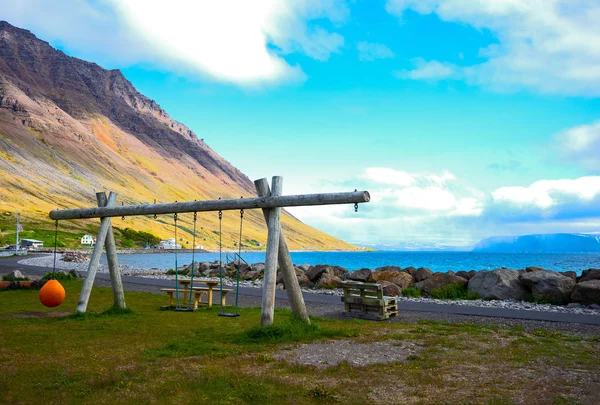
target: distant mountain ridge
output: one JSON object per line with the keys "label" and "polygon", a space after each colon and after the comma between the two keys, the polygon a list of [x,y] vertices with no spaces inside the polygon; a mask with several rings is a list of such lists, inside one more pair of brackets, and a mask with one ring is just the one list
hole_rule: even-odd
{"label": "distant mountain ridge", "polygon": [[[94,63],[68,56],[26,30],[15,27],[4,21],[0,21],[0,199],[18,207],[24,222],[38,222],[40,227],[49,227],[48,212],[55,208],[95,206],[95,191],[110,190],[118,192],[118,202],[127,204],[246,197],[255,196],[254,185],[249,178],[213,150],[189,128],[173,119],[155,102],[137,91],[119,70],[107,70]],[[353,250],[353,246],[306,225],[284,212],[282,221],[291,249],[336,249]],[[151,232],[165,239],[173,236],[173,216],[160,216],[156,219],[149,216],[113,220],[114,227],[127,227]],[[261,210],[248,210],[244,217],[244,246],[258,248],[266,242],[266,228]],[[200,213],[196,243],[213,250],[219,245],[217,213]],[[225,212],[223,216],[223,246],[231,248],[237,245],[240,212]],[[180,241],[184,246],[191,246],[193,224],[189,214],[179,215]],[[70,227],[88,234],[99,221],[63,221],[60,227]]]}
{"label": "distant mountain ridge", "polygon": [[558,233],[556,234],[537,234],[518,236],[497,236],[484,239],[473,248],[473,252],[521,253],[600,253],[600,235]]}

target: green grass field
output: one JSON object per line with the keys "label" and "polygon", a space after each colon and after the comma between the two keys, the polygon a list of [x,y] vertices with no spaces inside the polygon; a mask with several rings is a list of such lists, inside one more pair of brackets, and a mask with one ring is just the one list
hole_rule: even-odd
{"label": "green grass field", "polygon": [[[429,322],[409,323],[382,323],[347,320],[313,319],[313,326],[307,327],[295,321],[287,310],[277,310],[275,326],[265,329],[257,328],[261,314],[258,308],[241,309],[241,318],[218,318],[218,309],[201,309],[194,313],[159,311],[159,306],[166,304],[166,296],[144,293],[125,293],[130,312],[111,311],[112,291],[105,288],[95,288],[90,299],[89,314],[56,318],[18,318],[11,315],[33,312],[71,311],[76,307],[81,281],[63,282],[67,291],[67,299],[61,307],[51,310],[40,305],[36,291],[0,291],[0,402],[35,404],[203,403],[207,401],[217,404],[341,403],[506,404],[517,402],[531,404],[558,404],[599,403],[600,337],[572,335],[538,329],[530,332],[517,328]],[[345,363],[325,369],[274,360],[274,354],[297,342],[342,338],[365,342],[386,340],[398,343],[414,342],[420,351],[403,362],[357,367]]]}

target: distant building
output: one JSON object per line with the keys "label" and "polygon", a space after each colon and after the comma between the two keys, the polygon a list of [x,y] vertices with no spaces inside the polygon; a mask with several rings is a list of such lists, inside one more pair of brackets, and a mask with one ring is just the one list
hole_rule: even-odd
{"label": "distant building", "polygon": [[22,239],[21,242],[21,247],[26,249],[29,250],[37,250],[43,248],[43,241],[36,240],[32,239]]}
{"label": "distant building", "polygon": [[93,246],[95,245],[95,241],[93,237],[91,235],[87,234],[81,238],[81,245]]}
{"label": "distant building", "polygon": [[183,245],[178,244],[174,238],[170,238],[165,241],[160,241],[158,245],[158,249],[181,249]]}

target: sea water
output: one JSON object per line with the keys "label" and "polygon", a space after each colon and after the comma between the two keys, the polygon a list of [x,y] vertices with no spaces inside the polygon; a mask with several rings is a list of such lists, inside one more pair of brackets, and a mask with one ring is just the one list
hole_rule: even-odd
{"label": "sea water", "polygon": [[[529,253],[494,253],[472,252],[412,252],[390,251],[369,251],[365,252],[291,252],[292,261],[297,265],[304,264],[325,264],[341,266],[351,271],[363,268],[374,269],[378,267],[390,265],[404,268],[409,266],[430,268],[433,272],[441,272],[467,270],[489,270],[501,267],[513,269],[522,269],[529,266],[535,266],[551,270],[560,271],[574,270],[579,274],[584,270],[590,268],[600,268],[600,254],[551,254]],[[152,268],[169,269],[175,267],[175,253],[169,253],[151,254],[119,254],[119,263],[137,268]],[[242,252],[242,258],[248,263],[265,262],[265,252]],[[219,253],[195,253],[195,262],[214,261],[219,259]],[[177,253],[177,262],[178,266],[191,263],[192,253]],[[223,253],[223,260],[234,260],[233,253],[227,254]],[[103,255],[101,262],[106,264],[106,259]]]}

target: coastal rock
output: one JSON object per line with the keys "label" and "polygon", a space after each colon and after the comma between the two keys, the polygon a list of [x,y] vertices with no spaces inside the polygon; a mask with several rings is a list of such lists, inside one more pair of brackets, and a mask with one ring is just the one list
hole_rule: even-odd
{"label": "coastal rock", "polygon": [[383,266],[378,268],[377,268],[373,271],[376,272],[402,272],[402,268],[395,266]]}
{"label": "coastal rock", "polygon": [[415,284],[415,287],[417,287],[421,290],[424,295],[428,296],[434,288],[441,288],[446,286],[455,284],[460,285],[467,285],[467,280],[461,277],[455,275],[451,275],[446,273],[433,273],[431,276],[424,280]]}
{"label": "coastal rock", "polygon": [[342,280],[337,276],[332,268],[328,268],[321,276],[319,280],[316,284],[316,288],[337,288],[341,287]]}
{"label": "coastal rock", "polygon": [[313,282],[317,282],[319,280],[323,273],[325,273],[329,268],[330,267],[326,265],[318,264],[320,265],[312,266],[307,274],[308,278]]}
{"label": "coastal rock", "polygon": [[14,279],[23,278],[25,278],[25,277],[21,271],[17,269],[13,270],[8,276]]}
{"label": "coastal rock", "polygon": [[240,273],[240,279],[245,280],[253,280],[261,277],[261,273],[259,271],[251,270],[251,268],[248,268],[241,272]]}
{"label": "coastal rock", "polygon": [[382,291],[384,296],[397,296],[401,294],[401,289],[396,284],[383,280],[376,282],[382,286]]}
{"label": "coastal rock", "polygon": [[415,273],[417,269],[414,267],[410,266],[405,268],[404,269],[403,271],[413,276],[414,276]]}
{"label": "coastal rock", "polygon": [[345,275],[349,273],[349,271],[345,268],[338,266],[327,266],[332,269],[334,273],[337,277],[341,278]]}
{"label": "coastal rock", "polygon": [[568,302],[570,296],[576,283],[572,278],[556,273],[556,272],[544,270],[545,271],[539,271],[524,273],[519,276],[519,279],[524,286],[530,289],[535,298],[541,298],[549,302],[560,304]]}
{"label": "coastal rock", "polygon": [[383,271],[377,272],[377,271],[372,273],[371,280],[376,282],[381,281],[388,281],[396,285],[401,288],[406,288],[410,286],[414,283],[413,277],[409,274],[404,272],[388,271]]}
{"label": "coastal rock", "polygon": [[253,271],[257,271],[261,273],[264,273],[265,265],[264,263],[255,263],[251,265],[251,267]]}
{"label": "coastal rock", "polygon": [[463,271],[459,271],[455,273],[456,276],[464,278],[468,280],[469,280],[477,273],[474,271],[469,271],[471,272]]}
{"label": "coastal rock", "polygon": [[535,272],[545,271],[545,269],[539,267],[531,266],[530,267],[526,267],[525,270],[526,273]]}
{"label": "coastal rock", "polygon": [[87,252],[77,251],[68,251],[63,253],[60,260],[64,262],[84,263],[85,262],[89,261],[91,255]]}
{"label": "coastal rock", "polygon": [[309,271],[311,266],[308,264],[303,264],[297,267],[299,267],[299,268],[305,272],[305,273]]}
{"label": "coastal rock", "polygon": [[600,304],[600,280],[596,279],[593,280],[580,282],[576,284],[571,295],[571,301],[573,302],[580,303],[585,305]]}
{"label": "coastal rock", "polygon": [[526,290],[519,280],[519,272],[514,270],[502,269],[496,269],[491,271],[483,270],[479,272],[468,281],[468,288],[470,292],[478,294],[482,299],[507,300],[505,299],[522,300],[528,295]]}
{"label": "coastal rock", "polygon": [[296,273],[297,278],[300,286],[306,286],[308,285],[310,281],[307,275],[303,272],[300,274]]}
{"label": "coastal rock", "polygon": [[559,272],[559,274],[564,275],[562,276],[568,277],[576,281],[577,281],[577,273],[574,271],[562,271],[564,272]]}
{"label": "coastal rock", "polygon": [[433,273],[430,269],[425,268],[421,267],[413,272],[413,276],[416,282],[420,282],[430,277]]}
{"label": "coastal rock", "polygon": [[198,266],[198,267],[201,272],[205,272],[210,270],[211,268],[211,263],[207,262],[200,262]]}
{"label": "coastal rock", "polygon": [[600,269],[596,269],[590,268],[590,269],[583,271],[581,276],[577,280],[578,282],[582,282],[594,280],[600,280]]}
{"label": "coastal rock", "polygon": [[353,271],[349,273],[346,277],[346,279],[354,281],[366,282],[370,279],[372,272],[370,269],[364,268],[362,269]]}

